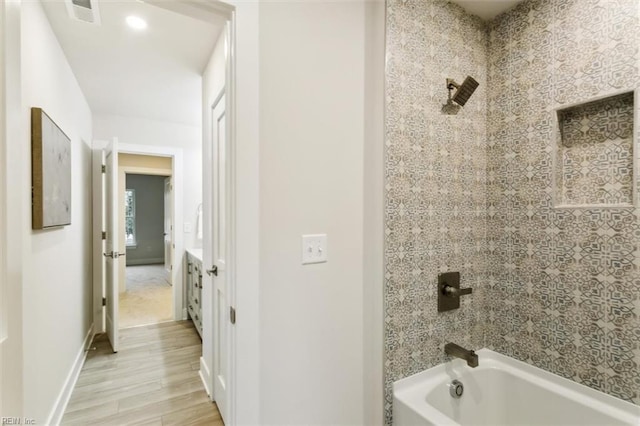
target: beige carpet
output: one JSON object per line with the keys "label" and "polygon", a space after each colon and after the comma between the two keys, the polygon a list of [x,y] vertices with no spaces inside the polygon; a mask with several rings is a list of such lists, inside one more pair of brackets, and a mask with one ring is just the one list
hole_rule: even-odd
{"label": "beige carpet", "polygon": [[124,328],[167,321],[172,320],[172,288],[167,279],[168,274],[163,265],[142,265],[138,266],[127,266],[126,271],[126,291],[119,294],[119,327]]}

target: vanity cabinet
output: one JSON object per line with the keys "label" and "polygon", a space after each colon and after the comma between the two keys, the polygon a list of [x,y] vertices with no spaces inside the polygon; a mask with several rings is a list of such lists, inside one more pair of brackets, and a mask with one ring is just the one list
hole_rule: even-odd
{"label": "vanity cabinet", "polygon": [[202,263],[202,257],[199,250],[188,250],[185,257],[185,261],[187,296],[187,310],[189,318],[193,321],[196,329],[202,338],[202,285],[203,281],[202,276],[203,272]]}

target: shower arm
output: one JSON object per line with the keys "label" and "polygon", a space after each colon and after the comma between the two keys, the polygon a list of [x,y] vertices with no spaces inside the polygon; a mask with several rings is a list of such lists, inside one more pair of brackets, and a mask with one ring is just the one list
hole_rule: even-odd
{"label": "shower arm", "polygon": [[446,80],[447,85],[447,89],[451,92],[454,88],[457,89],[461,86],[452,79],[448,78]]}
{"label": "shower arm", "polygon": [[447,103],[449,104],[453,104],[453,99],[452,94],[453,90],[458,88],[459,86],[453,79],[447,78],[446,81],[447,81],[448,99]]}

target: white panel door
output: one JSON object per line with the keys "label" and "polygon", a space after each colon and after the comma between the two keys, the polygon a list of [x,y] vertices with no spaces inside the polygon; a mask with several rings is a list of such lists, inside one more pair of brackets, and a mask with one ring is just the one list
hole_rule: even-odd
{"label": "white panel door", "polygon": [[212,227],[212,249],[214,262],[213,270],[217,270],[213,275],[214,358],[213,375],[215,400],[223,420],[228,419],[228,399],[229,389],[228,385],[230,320],[229,322],[230,307],[228,297],[227,263],[228,231],[227,211],[229,206],[227,186],[229,181],[227,166],[228,153],[226,127],[226,104],[225,97],[223,94],[213,108],[212,150],[213,158],[212,186],[213,192]]}
{"label": "white panel door", "polygon": [[166,177],[164,181],[164,253],[165,269],[167,270],[170,283],[172,284],[172,246],[173,242],[172,233],[173,228],[171,196],[172,187],[172,183],[171,177]]}
{"label": "white panel door", "polygon": [[106,229],[105,256],[106,260],[105,283],[106,309],[106,332],[114,353],[118,351],[118,343],[119,287],[118,283],[119,277],[119,258],[126,253],[118,253],[118,221],[119,217],[118,212],[118,156],[117,139],[113,138],[105,150],[105,161],[104,198],[106,202],[105,217]]}

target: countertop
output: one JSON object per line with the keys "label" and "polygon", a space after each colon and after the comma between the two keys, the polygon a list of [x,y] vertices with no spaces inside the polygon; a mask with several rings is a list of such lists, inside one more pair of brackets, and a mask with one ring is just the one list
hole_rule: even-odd
{"label": "countertop", "polygon": [[193,256],[202,262],[203,256],[203,249],[199,248],[190,248],[186,250],[188,252]]}

